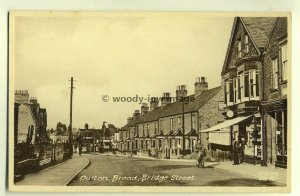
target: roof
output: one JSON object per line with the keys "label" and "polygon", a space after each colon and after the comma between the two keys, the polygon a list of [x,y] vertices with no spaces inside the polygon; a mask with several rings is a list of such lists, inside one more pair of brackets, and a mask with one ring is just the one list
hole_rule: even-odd
{"label": "roof", "polygon": [[269,38],[269,37],[276,22],[277,17],[236,17],[234,20],[229,41],[225,58],[223,67],[223,71],[225,70],[232,46],[236,32],[238,24],[238,20],[240,20],[242,25],[243,25],[255,47],[259,55],[260,53],[259,47],[260,48],[261,48],[265,47],[268,42]]}
{"label": "roof", "polygon": [[248,31],[253,40],[257,47],[262,48],[260,47],[265,47],[266,43],[267,44],[269,37],[270,34],[275,24],[277,18],[275,17],[242,17],[241,20],[245,27]]}
{"label": "roof", "polygon": [[[134,127],[137,125],[135,124],[150,122],[157,121],[159,118],[164,117],[182,114],[182,102],[174,102],[162,107],[157,107],[151,111],[146,113],[139,118],[135,119],[128,123],[119,130],[128,130],[129,127]],[[219,93],[222,88],[219,86],[202,92],[199,96],[195,98],[193,102],[190,102],[184,105],[184,112],[186,113],[195,112],[199,110],[202,107],[211,99],[218,93]],[[192,97],[195,95],[191,95],[188,97]]]}
{"label": "roof", "polygon": [[[202,107],[219,92],[220,92],[221,88],[221,86],[219,86],[202,92],[199,96],[195,98],[195,100],[184,105],[184,112],[186,113],[195,112],[199,110]],[[181,114],[183,109],[182,102],[174,102],[165,106],[165,110],[161,113],[160,117],[164,117],[176,115]],[[195,95],[190,95],[193,96]]]}

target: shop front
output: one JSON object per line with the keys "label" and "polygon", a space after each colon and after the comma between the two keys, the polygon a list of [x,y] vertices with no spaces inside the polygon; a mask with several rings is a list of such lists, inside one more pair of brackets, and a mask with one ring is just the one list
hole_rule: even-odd
{"label": "shop front", "polygon": [[244,153],[244,161],[250,163],[256,164],[261,162],[262,154],[262,146],[261,123],[261,118],[259,114],[254,114],[256,115],[242,116],[227,120],[213,127],[200,131],[200,133],[208,133],[208,142],[210,146],[211,150],[232,151],[233,147],[233,142],[238,141]]}

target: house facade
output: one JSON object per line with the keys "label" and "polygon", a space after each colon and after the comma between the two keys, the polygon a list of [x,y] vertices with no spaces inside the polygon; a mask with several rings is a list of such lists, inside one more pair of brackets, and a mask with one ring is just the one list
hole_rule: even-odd
{"label": "house facade", "polygon": [[288,64],[287,41],[287,18],[265,17],[235,17],[234,22],[221,75],[223,83],[225,112],[223,113],[226,121],[203,131],[216,138],[212,145],[219,143],[219,147],[228,150],[232,150],[233,140],[242,141],[245,145],[244,153],[245,153],[246,162],[257,163],[264,165],[268,163],[274,163],[278,166],[282,166],[286,165],[287,143],[287,71]]}
{"label": "house facade", "polygon": [[[221,87],[209,89],[205,77],[196,78],[195,88],[195,92],[193,95],[187,96],[187,90],[185,85],[178,85],[176,92],[176,101],[172,101],[170,93],[165,92],[162,97],[160,107],[157,99],[150,102],[150,111],[148,106],[144,104],[141,107],[141,115],[137,120],[133,120],[134,115],[128,118],[128,123],[122,128],[122,132],[120,150],[129,151],[145,156],[158,156],[158,158],[178,158],[184,154],[191,154],[195,149],[196,144],[200,141],[208,148],[209,148],[206,134],[200,134],[197,132],[203,128],[203,127],[212,126],[224,120],[222,113],[224,112],[218,108],[218,103],[223,100],[224,94]],[[178,101],[182,98],[188,98],[186,102]]]}
{"label": "house facade", "polygon": [[280,17],[282,18],[277,18],[273,29],[270,36],[269,41],[266,47],[265,54],[263,61],[264,66],[263,67],[264,78],[263,83],[262,110],[263,122],[263,127],[265,131],[265,138],[264,160],[266,164],[274,164],[279,167],[287,167],[287,136],[288,134],[287,129],[288,125],[287,120],[288,112],[287,108],[288,84],[288,68],[289,64],[288,47],[288,31],[287,18]]}

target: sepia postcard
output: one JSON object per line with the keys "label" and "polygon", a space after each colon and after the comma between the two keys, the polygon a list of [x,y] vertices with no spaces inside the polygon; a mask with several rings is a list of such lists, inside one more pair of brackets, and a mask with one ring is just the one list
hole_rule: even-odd
{"label": "sepia postcard", "polygon": [[11,11],[9,15],[9,147],[8,183],[10,191],[25,192],[268,192],[289,192],[291,168],[291,97],[291,14],[284,12],[145,12],[79,12],[37,11]]}

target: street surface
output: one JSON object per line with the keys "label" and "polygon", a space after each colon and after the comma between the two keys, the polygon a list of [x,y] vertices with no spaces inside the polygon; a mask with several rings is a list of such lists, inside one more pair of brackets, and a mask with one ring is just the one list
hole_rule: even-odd
{"label": "street surface", "polygon": [[229,171],[215,168],[213,166],[202,168],[197,168],[194,162],[169,161],[145,159],[132,157],[111,155],[93,155],[85,154],[84,156],[90,160],[90,165],[78,174],[68,186],[133,186],[131,185],[140,186],[261,186],[285,186],[281,184],[275,182],[259,180],[247,175],[243,175]]}

